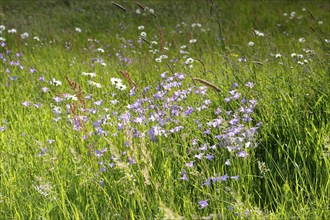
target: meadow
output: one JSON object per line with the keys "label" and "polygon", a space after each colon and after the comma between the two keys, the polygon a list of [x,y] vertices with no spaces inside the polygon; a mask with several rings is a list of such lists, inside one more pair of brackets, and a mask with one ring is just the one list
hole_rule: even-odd
{"label": "meadow", "polygon": [[1,0],[0,6],[0,219],[330,219],[330,98],[330,1],[174,1],[80,0]]}

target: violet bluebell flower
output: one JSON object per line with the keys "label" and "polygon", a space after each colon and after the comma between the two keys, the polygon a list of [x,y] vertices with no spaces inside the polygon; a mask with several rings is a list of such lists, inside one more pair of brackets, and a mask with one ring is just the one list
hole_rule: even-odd
{"label": "violet bluebell flower", "polygon": [[183,181],[188,181],[188,179],[186,171],[183,169],[181,172],[182,177],[179,179],[185,180]]}
{"label": "violet bluebell flower", "polygon": [[206,157],[208,160],[213,160],[214,156],[210,154],[207,154]]}
{"label": "violet bluebell flower", "polygon": [[24,105],[26,107],[27,107],[31,104],[30,103],[29,101],[25,101],[21,104]]}
{"label": "violet bluebell flower", "polygon": [[199,202],[200,208],[203,209],[207,206],[208,206],[208,200],[203,200]]}
{"label": "violet bluebell flower", "polygon": [[129,164],[132,165],[136,163],[136,161],[131,157],[130,157],[127,159]]}
{"label": "violet bluebell flower", "polygon": [[245,151],[241,151],[237,153],[238,157],[246,158],[247,157],[247,153]]}
{"label": "violet bluebell flower", "polygon": [[193,168],[194,166],[194,161],[190,161],[189,163],[186,163],[186,166],[190,168]]}
{"label": "violet bluebell flower", "polygon": [[224,176],[220,176],[219,179],[219,180],[224,181],[226,181],[229,177],[226,173]]}

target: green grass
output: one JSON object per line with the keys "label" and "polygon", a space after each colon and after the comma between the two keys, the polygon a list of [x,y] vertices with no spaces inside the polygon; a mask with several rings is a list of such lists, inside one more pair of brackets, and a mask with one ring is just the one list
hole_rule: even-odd
{"label": "green grass", "polygon": [[[329,94],[330,86],[330,4],[326,1],[214,1],[214,6],[207,1],[146,1],[140,3],[154,10],[155,17],[150,12],[145,15],[135,13],[139,6],[131,1],[115,1],[126,8],[126,13],[109,1],[74,0],[20,1],[3,0],[0,4],[0,25],[7,27],[0,36],[6,39],[7,45],[0,48],[0,96],[0,219],[181,219],[223,218],[228,219],[330,219],[329,183],[330,158]],[[225,115],[226,110],[236,111],[242,104],[238,101],[224,102],[234,81],[239,84],[238,91],[248,100],[258,100],[251,117],[254,121],[244,124],[244,130],[263,122],[257,133],[250,140],[253,147],[246,148],[247,158],[238,157],[236,150],[229,152],[224,146],[204,152],[216,157],[212,160],[200,160],[193,156],[203,151],[195,150],[191,140],[199,139],[198,148],[220,143],[215,136],[226,133],[232,116]],[[159,75],[167,71],[169,77],[177,73],[187,74],[180,90],[204,85],[191,79],[197,77],[208,81],[221,89],[219,93],[209,87],[205,96],[192,93],[185,99],[171,103],[183,108],[178,116],[172,116],[163,99],[153,99],[164,79]],[[121,131],[117,129],[120,118],[136,100],[142,101],[143,116],[162,111],[167,120],[162,127],[169,130],[182,125],[181,131],[151,140],[148,133],[155,122],[136,123],[131,120]],[[129,96],[129,83],[120,75],[119,70],[127,71],[137,86],[136,96]],[[204,186],[204,181],[217,175],[239,176],[238,181],[231,178]],[[211,130],[209,135],[203,134],[208,122],[222,116],[223,124]],[[147,42],[159,42],[151,48],[158,51],[153,54],[146,41],[138,42],[141,31],[139,25],[144,25]],[[109,80],[114,77],[121,78],[128,89],[120,91]],[[101,126],[105,134],[99,136],[94,124],[106,115],[109,121]],[[212,103],[203,111],[197,110],[207,98]],[[73,129],[72,119],[79,117],[76,122],[82,126],[78,131]],[[191,105],[195,110],[189,117],[182,114]],[[189,68],[184,62],[189,57],[194,59],[193,68]],[[82,72],[96,72],[96,78],[81,75]],[[79,100],[64,99],[63,94],[75,95]],[[57,87],[48,82],[54,78],[63,84]],[[179,91],[174,88],[163,96],[170,97]],[[104,149],[108,150],[98,159],[96,150]],[[208,199],[208,205],[203,210],[198,203]],[[180,54],[181,45],[186,45],[188,54]],[[100,83],[102,88],[89,85],[88,80]],[[253,30],[262,31],[266,36],[258,38]],[[169,56],[161,62],[155,61],[161,54]],[[252,90],[243,85],[248,82],[255,82]],[[60,115],[54,115],[55,106],[62,108]],[[187,181],[180,179],[184,169],[188,177]],[[214,113],[220,105],[223,112],[218,116]],[[131,109],[132,119],[140,115]],[[54,97],[62,97],[63,101],[57,104]],[[7,33],[12,28],[18,29],[16,34]],[[20,36],[25,32],[30,34],[26,40]],[[195,160],[193,169],[185,165]],[[200,23],[202,27],[192,27],[192,23]],[[101,107],[93,103],[103,99]],[[21,104],[26,101],[31,102],[27,108]],[[197,43],[190,44],[189,39],[197,39]],[[71,86],[66,77],[77,84]],[[20,66],[9,63],[19,60]],[[41,89],[45,87],[50,89],[45,94]],[[53,120],[58,116],[62,117],[57,123]],[[104,49],[105,53],[97,52],[98,48]],[[35,68],[37,72],[31,73],[29,68]],[[45,82],[38,80],[44,74]],[[230,158],[230,167],[224,164]],[[32,105],[41,103],[40,109]],[[251,40],[255,46],[247,46]],[[147,85],[151,91],[143,91]],[[129,164],[132,157],[136,163]],[[156,108],[147,108],[152,103]],[[74,30],[81,27],[81,33]],[[240,63],[239,58],[247,60]],[[86,98],[91,93],[92,99]],[[46,148],[46,153],[39,155]],[[7,79],[15,76],[15,80]]]}

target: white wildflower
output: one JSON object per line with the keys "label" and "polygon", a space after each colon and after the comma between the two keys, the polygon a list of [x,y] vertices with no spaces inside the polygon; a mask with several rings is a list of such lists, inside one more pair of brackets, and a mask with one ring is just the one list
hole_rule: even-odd
{"label": "white wildflower", "polygon": [[188,41],[190,42],[188,43],[193,44],[197,42],[197,39],[192,39]]}
{"label": "white wildflower", "polygon": [[62,85],[62,82],[58,80],[57,80],[54,78],[52,78],[52,80],[50,82],[51,85],[59,86]]}
{"label": "white wildflower", "polygon": [[77,28],[76,26],[75,31],[80,33],[81,31],[81,30],[78,26]]}
{"label": "white wildflower", "polygon": [[187,60],[186,58],[185,64],[188,64],[186,65],[193,63],[194,61],[194,59],[192,58],[188,58]]}
{"label": "white wildflower", "polygon": [[251,41],[247,44],[251,47],[254,46],[255,43]]}
{"label": "white wildflower", "polygon": [[260,37],[264,37],[265,36],[264,33],[257,30],[254,30],[254,32],[256,35],[256,36]]}
{"label": "white wildflower", "polygon": [[105,52],[104,49],[100,48],[97,48],[97,52],[105,53],[103,52]]}
{"label": "white wildflower", "polygon": [[123,91],[124,89],[125,91],[127,87],[126,86],[126,85],[119,83],[117,85],[116,83],[116,88]]}
{"label": "white wildflower", "polygon": [[111,78],[110,80],[113,85],[120,84],[122,84],[122,80],[119,78]]}
{"label": "white wildflower", "polygon": [[17,30],[13,28],[11,29],[10,30],[9,28],[8,33],[17,33]]}
{"label": "white wildflower", "polygon": [[141,31],[140,36],[145,37],[147,36],[146,32],[142,32]]}
{"label": "white wildflower", "polygon": [[160,58],[163,59],[167,59],[169,57],[166,55],[161,55]]}
{"label": "white wildflower", "polygon": [[90,76],[91,78],[96,77],[96,73],[92,72],[90,73],[84,72],[83,71],[81,75],[86,76]]}
{"label": "white wildflower", "polygon": [[22,39],[25,39],[29,37],[29,35],[26,31],[25,33],[21,34]]}
{"label": "white wildflower", "polygon": [[155,61],[161,63],[159,62],[163,62],[162,61],[161,57],[157,57],[159,58],[155,58]]}
{"label": "white wildflower", "polygon": [[99,83],[94,82],[90,80],[89,80],[86,82],[90,85],[94,86],[98,88],[102,88],[101,84]]}
{"label": "white wildflower", "polygon": [[303,38],[299,38],[299,42],[302,43],[304,43],[306,41],[305,38],[301,37]]}
{"label": "white wildflower", "polygon": [[138,30],[144,30],[146,28],[142,25],[140,26],[138,26]]}

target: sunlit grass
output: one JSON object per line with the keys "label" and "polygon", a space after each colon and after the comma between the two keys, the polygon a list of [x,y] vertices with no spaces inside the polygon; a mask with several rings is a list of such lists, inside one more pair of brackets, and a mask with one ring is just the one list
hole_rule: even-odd
{"label": "sunlit grass", "polygon": [[[285,219],[289,218],[326,219],[330,217],[329,196],[330,143],[329,108],[329,47],[329,3],[320,1],[295,3],[291,2],[215,2],[213,6],[208,2],[195,1],[189,2],[141,2],[142,7],[133,2],[117,2],[120,6],[107,1],[49,1],[38,2],[4,1],[0,11],[1,39],[0,94],[0,213],[1,219],[138,219],[186,219],[214,218]],[[119,78],[124,86],[120,87],[114,78]],[[18,33],[7,32],[14,27]],[[28,38],[21,37],[24,32],[29,34]],[[139,37],[145,32],[144,41]]]}

